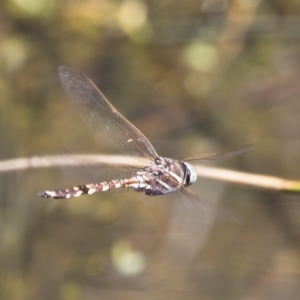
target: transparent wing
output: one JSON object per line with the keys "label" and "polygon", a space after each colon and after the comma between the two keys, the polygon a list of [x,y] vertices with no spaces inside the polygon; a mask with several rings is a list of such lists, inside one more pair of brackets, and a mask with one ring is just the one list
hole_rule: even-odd
{"label": "transparent wing", "polygon": [[234,156],[239,155],[243,153],[247,152],[253,149],[254,146],[252,145],[249,145],[245,146],[236,150],[225,152],[200,155],[195,156],[186,158],[181,161],[195,161],[197,160],[201,162],[219,162],[230,158]]}
{"label": "transparent wing", "polygon": [[158,156],[152,145],[144,135],[112,106],[112,105],[95,85],[86,75],[75,69],[65,66],[60,66],[58,69],[59,76],[62,84],[71,101],[77,106],[79,113],[86,124],[98,137],[102,141],[116,148],[125,154],[136,156],[148,157],[153,159]]}

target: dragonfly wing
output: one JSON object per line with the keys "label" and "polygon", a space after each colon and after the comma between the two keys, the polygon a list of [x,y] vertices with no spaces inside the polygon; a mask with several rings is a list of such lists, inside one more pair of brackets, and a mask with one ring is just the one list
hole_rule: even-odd
{"label": "dragonfly wing", "polygon": [[211,162],[220,162],[224,160],[228,159],[234,156],[242,154],[249,151],[253,149],[254,146],[252,145],[248,145],[241,148],[231,151],[218,153],[214,153],[201,155],[190,157],[181,160],[185,162],[190,161]]}
{"label": "dragonfly wing", "polygon": [[65,90],[71,101],[77,106],[79,113],[86,124],[101,140],[114,147],[124,153],[129,155],[153,158],[158,156],[154,148],[145,136],[121,114],[119,113],[90,79],[84,74],[77,70],[67,66],[59,66],[58,71],[61,82]]}

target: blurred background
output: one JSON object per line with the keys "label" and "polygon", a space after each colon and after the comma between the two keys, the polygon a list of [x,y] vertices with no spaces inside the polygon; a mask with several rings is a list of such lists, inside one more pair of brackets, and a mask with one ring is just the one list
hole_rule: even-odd
{"label": "blurred background", "polygon": [[[160,155],[179,158],[197,154],[227,150],[253,143],[256,147],[252,151],[222,163],[221,167],[253,173],[299,179],[300,151],[300,0],[207,0],[203,1],[157,0],[7,0],[0,3],[0,160],[34,156],[81,153],[117,153],[107,148],[84,124],[68,101],[58,80],[57,67],[63,64],[79,69],[88,75],[118,109],[149,138]],[[128,299],[300,299],[300,197],[199,179],[192,189],[201,199],[200,204],[190,206],[189,199],[169,199],[164,203],[151,202],[132,191],[106,193],[62,201],[41,199],[37,192],[123,176],[122,170],[115,168],[82,166],[78,164],[73,168],[49,168],[0,174],[0,299],[59,299],[63,300]]]}

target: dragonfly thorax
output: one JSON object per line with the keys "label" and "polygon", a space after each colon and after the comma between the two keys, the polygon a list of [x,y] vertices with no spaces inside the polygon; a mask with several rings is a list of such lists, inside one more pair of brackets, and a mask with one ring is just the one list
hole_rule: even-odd
{"label": "dragonfly thorax", "polygon": [[191,165],[177,160],[162,157],[158,157],[148,166],[141,171],[136,172],[135,177],[139,179],[140,184],[138,186],[134,187],[136,191],[144,192],[148,195],[153,196],[167,194],[181,190],[182,188],[195,182],[195,171]]}

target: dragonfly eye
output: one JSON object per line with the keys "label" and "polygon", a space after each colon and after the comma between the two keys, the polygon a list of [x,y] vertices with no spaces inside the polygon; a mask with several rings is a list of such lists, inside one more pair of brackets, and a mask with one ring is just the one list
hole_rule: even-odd
{"label": "dragonfly eye", "polygon": [[185,172],[186,172],[185,179],[185,185],[187,186],[192,184],[196,182],[197,178],[197,174],[195,168],[190,164],[186,162],[183,163],[186,169]]}

